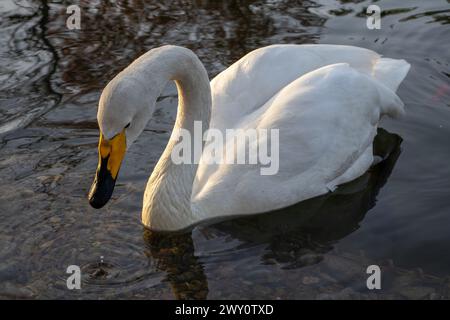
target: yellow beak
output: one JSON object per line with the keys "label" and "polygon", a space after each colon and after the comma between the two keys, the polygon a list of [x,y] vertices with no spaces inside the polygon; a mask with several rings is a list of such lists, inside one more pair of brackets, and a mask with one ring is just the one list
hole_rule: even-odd
{"label": "yellow beak", "polygon": [[104,138],[103,134],[100,135],[98,150],[99,156],[99,163],[97,169],[95,178],[89,193],[89,202],[91,206],[98,209],[104,206],[108,202],[111,197],[122,161],[126,151],[126,140],[125,129],[110,140]]}

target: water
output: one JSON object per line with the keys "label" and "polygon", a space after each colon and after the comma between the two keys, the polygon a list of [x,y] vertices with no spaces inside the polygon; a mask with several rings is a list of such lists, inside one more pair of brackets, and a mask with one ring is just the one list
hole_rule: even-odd
{"label": "water", "polygon": [[[70,31],[65,25],[67,2],[1,0],[0,12],[0,298],[136,298],[140,299],[203,298],[450,298],[450,250],[450,129],[449,38],[450,8],[448,1],[376,1],[384,11],[381,30],[367,30],[364,11],[371,1],[235,1],[222,4],[206,0],[189,5],[181,1],[146,2],[142,1],[82,1],[82,30]],[[381,126],[390,132],[379,136],[380,152],[391,150],[391,156],[381,165],[334,194],[308,201],[278,213],[197,226],[190,232],[179,234],[158,234],[145,230],[139,222],[144,185],[169,137],[176,110],[176,92],[173,86],[168,88],[159,102],[154,118],[127,156],[112,200],[101,212],[90,208],[86,198],[96,166],[98,130],[96,123],[96,106],[101,90],[112,77],[134,59],[151,48],[168,43],[189,47],[197,53],[212,77],[252,49],[274,43],[330,43],[363,46],[393,58],[405,58],[413,67],[398,92],[406,106],[407,114],[402,120],[384,120]],[[382,291],[372,292],[365,287],[366,266],[379,263],[383,270]],[[82,268],[82,289],[71,291],[66,288],[66,268],[74,263]]]}

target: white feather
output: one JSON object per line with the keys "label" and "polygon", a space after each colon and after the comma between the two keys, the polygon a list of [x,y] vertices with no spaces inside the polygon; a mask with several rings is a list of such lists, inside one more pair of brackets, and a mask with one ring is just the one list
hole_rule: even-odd
{"label": "white feather", "polygon": [[[124,74],[141,80],[141,84],[148,82],[161,89],[169,79],[176,80],[180,99],[179,109],[175,127],[191,130],[193,121],[203,121],[203,129],[214,128],[223,132],[227,129],[279,129],[279,172],[274,175],[260,175],[261,165],[206,164],[210,155],[204,153],[199,165],[175,164],[169,159],[177,137],[176,130],[153,172],[145,190],[142,220],[147,227],[159,230],[177,230],[206,219],[217,217],[259,213],[281,208],[335,190],[338,185],[352,180],[366,172],[373,162],[372,145],[380,117],[384,115],[395,116],[404,113],[403,104],[395,91],[408,72],[409,64],[402,60],[387,59],[370,50],[350,46],[328,45],[275,45],[255,50],[242,58],[209,82],[203,67],[197,57],[189,50],[172,45],[152,50],[125,70]],[[99,125],[108,132],[122,130],[103,110],[102,114],[107,121]],[[141,98],[155,101],[158,93],[152,93]],[[122,106],[120,117],[126,117],[127,108]],[[103,109],[119,110],[105,105]],[[127,77],[119,75],[117,81]]]}

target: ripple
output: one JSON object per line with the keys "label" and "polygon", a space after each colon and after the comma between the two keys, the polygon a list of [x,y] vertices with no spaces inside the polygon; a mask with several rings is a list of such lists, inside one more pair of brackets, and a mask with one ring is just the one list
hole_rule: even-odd
{"label": "ripple", "polygon": [[112,284],[114,283],[119,284],[123,283],[120,281],[115,281],[119,276],[121,267],[111,263],[105,262],[99,262],[95,263],[89,263],[80,267],[83,274],[88,275],[83,278],[84,279],[84,283],[89,284],[95,284],[99,285]]}

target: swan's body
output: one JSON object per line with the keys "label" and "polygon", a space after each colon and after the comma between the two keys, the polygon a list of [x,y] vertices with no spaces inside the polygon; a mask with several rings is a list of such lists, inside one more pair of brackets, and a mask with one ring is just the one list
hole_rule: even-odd
{"label": "swan's body", "polygon": [[209,82],[206,72],[200,61],[190,50],[173,46],[167,46],[149,51],[138,59],[109,83],[101,97],[98,117],[100,128],[106,141],[119,134],[130,121],[132,126],[124,130],[128,147],[141,132],[153,113],[154,103],[168,80],[175,80],[179,91],[179,109],[174,129],[181,128],[192,131],[194,121],[202,121],[203,129],[214,128],[223,131],[227,129],[279,129],[279,169],[276,175],[261,175],[260,165],[207,164],[210,154],[204,153],[199,164],[174,164],[170,156],[178,138],[178,130],[174,130],[167,146],[150,177],[145,191],[142,221],[148,227],[159,230],[172,230],[181,229],[200,221],[216,217],[259,213],[275,210],[332,191],[339,185],[352,180],[366,172],[373,162],[372,144],[381,115],[396,116],[404,112],[402,103],[395,91],[409,70],[409,64],[404,61],[383,58],[373,51],[355,47],[331,45],[277,45],[258,49],[245,56]]}

